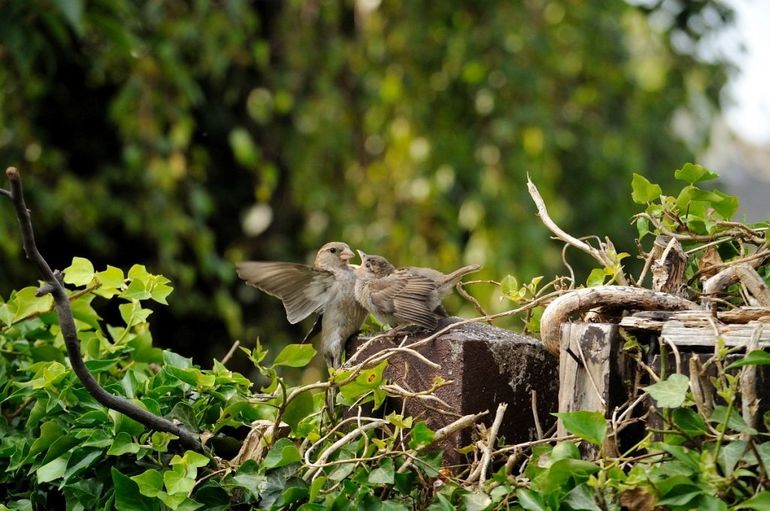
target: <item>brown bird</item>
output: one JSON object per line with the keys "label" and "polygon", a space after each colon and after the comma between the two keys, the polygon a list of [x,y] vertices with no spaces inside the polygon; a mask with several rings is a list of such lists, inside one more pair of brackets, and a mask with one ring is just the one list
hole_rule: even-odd
{"label": "brown bird", "polygon": [[356,301],[354,291],[356,276],[348,261],[355,256],[348,245],[342,242],[329,242],[319,249],[312,267],[302,264],[283,262],[236,262],[237,275],[249,284],[281,300],[285,308],[288,321],[294,325],[314,313],[320,313],[321,337],[319,349],[328,366],[335,369],[340,367],[342,354],[347,340],[358,332],[367,314],[366,310]]}
{"label": "brown bird", "polygon": [[384,257],[375,255],[368,255],[359,250],[361,264],[356,271],[358,279],[355,285],[355,296],[359,303],[381,321],[395,327],[400,325],[413,324],[432,330],[436,328],[439,319],[446,316],[442,302],[464,275],[481,269],[478,265],[465,266],[447,275],[431,268],[409,267],[397,269]]}

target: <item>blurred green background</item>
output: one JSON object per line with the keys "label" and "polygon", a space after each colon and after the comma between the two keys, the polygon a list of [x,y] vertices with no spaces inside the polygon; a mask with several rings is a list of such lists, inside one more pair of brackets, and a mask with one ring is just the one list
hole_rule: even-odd
{"label": "blurred green background", "polygon": [[[388,256],[398,264],[431,266],[447,271],[466,263],[482,263],[481,278],[498,280],[511,273],[521,281],[562,272],[561,249],[539,221],[525,187],[528,172],[541,191],[555,220],[573,235],[610,235],[620,249],[634,254],[630,176],[635,171],[665,185],[675,170],[704,146],[730,66],[726,61],[697,59],[699,40],[731,23],[731,10],[717,0],[627,2],[596,0],[456,1],[256,1],[0,0],[0,163],[22,169],[41,248],[53,266],[64,269],[75,255],[91,259],[100,270],[108,263],[126,268],[137,262],[174,280],[169,308],[157,308],[153,325],[156,342],[206,364],[225,353],[234,339],[279,344],[298,339],[309,325],[289,326],[279,302],[237,282],[232,263],[242,259],[308,261],[323,242],[343,239],[353,247]],[[39,278],[21,252],[15,218],[8,204],[0,208],[0,295]],[[494,286],[478,284],[470,290],[491,311],[507,308]],[[569,257],[582,279],[592,263],[573,251]],[[449,310],[473,316],[474,310],[454,297]],[[686,120],[687,144],[673,128]]]}

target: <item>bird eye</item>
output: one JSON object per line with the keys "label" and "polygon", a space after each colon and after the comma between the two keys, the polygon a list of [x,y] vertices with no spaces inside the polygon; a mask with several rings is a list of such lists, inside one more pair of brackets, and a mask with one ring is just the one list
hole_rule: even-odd
{"label": "bird eye", "polygon": [[337,251],[337,249],[335,248],[331,248],[329,249],[332,254],[335,254]]}

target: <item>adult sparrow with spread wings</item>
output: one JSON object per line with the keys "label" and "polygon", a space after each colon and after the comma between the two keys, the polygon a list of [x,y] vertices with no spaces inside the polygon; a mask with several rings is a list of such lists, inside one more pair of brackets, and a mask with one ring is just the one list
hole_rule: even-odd
{"label": "adult sparrow with spread wings", "polygon": [[432,330],[436,328],[439,319],[446,316],[442,302],[464,275],[480,270],[478,265],[465,266],[449,274],[444,274],[431,268],[409,267],[396,269],[385,257],[374,255],[368,255],[359,250],[361,264],[356,271],[358,279],[355,285],[355,296],[359,303],[381,321],[392,326],[413,324]]}
{"label": "adult sparrow with spread wings", "polygon": [[354,291],[356,276],[348,262],[354,255],[348,245],[342,242],[331,242],[322,246],[317,253],[313,266],[286,262],[236,262],[237,275],[249,284],[281,300],[285,308],[288,321],[294,325],[314,313],[321,313],[321,338],[319,349],[328,367],[340,368],[342,355],[347,339],[358,332],[367,314],[366,310],[356,301]]}

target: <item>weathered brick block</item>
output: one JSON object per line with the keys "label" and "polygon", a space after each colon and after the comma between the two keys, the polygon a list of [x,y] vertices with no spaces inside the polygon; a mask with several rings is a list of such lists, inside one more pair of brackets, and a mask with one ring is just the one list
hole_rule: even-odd
{"label": "weathered brick block", "polygon": [[[441,365],[440,369],[433,368],[411,355],[399,353],[391,357],[385,374],[389,381],[413,393],[429,389],[437,376],[453,382],[435,391],[435,396],[442,401],[414,398],[394,399],[387,403],[385,413],[395,410],[425,421],[431,429],[436,430],[464,415],[490,410],[483,422],[490,426],[499,403],[506,402],[508,406],[499,434],[509,444],[529,441],[537,438],[531,395],[535,391],[539,422],[545,432],[556,422],[550,413],[557,410],[559,377],[559,360],[546,351],[539,340],[486,324],[474,323],[457,327],[415,350],[426,358]],[[410,332],[401,330],[383,337],[364,347],[364,351],[356,355],[357,360],[385,349],[399,346],[407,335],[405,347],[429,336],[426,332]],[[447,465],[463,461],[454,450],[472,442],[471,431],[467,429],[449,438],[441,447],[445,453],[444,460]],[[348,359],[366,343],[367,339],[360,339],[349,346]]]}

